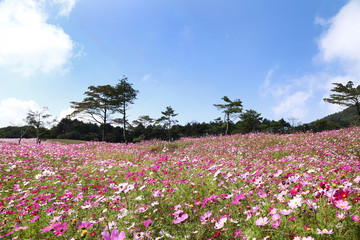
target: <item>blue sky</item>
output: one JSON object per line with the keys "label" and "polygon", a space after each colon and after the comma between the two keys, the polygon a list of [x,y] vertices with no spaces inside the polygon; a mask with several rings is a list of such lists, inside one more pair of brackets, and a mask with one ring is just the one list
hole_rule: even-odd
{"label": "blue sky", "polygon": [[125,75],[139,92],[137,100],[130,110],[130,120],[134,120],[143,114],[158,119],[167,106],[172,106],[178,114],[177,118],[181,124],[193,121],[208,122],[223,115],[212,105],[222,103],[221,98],[226,95],[231,99],[242,99],[244,110],[253,109],[272,120],[295,118],[304,123],[316,120],[343,108],[322,102],[330,92],[332,82],[346,82],[351,80],[359,85],[360,65],[360,0],[317,0],[296,0],[292,1],[278,0],[170,0],[37,0],[0,0],[0,127],[21,123],[28,111],[48,107],[50,113],[59,119],[71,112],[70,101],[81,101],[88,86],[109,84],[114,85]]}

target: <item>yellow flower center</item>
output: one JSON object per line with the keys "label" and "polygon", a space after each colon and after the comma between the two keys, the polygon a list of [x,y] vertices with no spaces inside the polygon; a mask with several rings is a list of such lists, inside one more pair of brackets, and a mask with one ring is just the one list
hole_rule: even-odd
{"label": "yellow flower center", "polygon": [[84,235],[87,234],[87,230],[82,230],[82,234]]}
{"label": "yellow flower center", "polygon": [[264,223],[265,222],[261,222],[262,226]]}
{"label": "yellow flower center", "polygon": [[342,207],[344,207],[343,203],[341,206]]}
{"label": "yellow flower center", "polygon": [[326,228],[325,230],[323,230],[324,233],[328,233],[327,232]]}

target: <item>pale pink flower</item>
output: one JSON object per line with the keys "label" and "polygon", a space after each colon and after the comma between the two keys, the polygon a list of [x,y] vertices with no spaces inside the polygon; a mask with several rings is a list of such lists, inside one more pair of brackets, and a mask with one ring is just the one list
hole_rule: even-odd
{"label": "pale pink flower", "polygon": [[333,229],[330,230],[330,231],[326,229],[320,230],[318,227],[317,230],[318,234],[332,234],[333,233]]}
{"label": "pale pink flower", "polygon": [[227,217],[221,217],[218,222],[215,223],[215,227],[213,228],[218,229],[224,228],[223,227],[224,225],[227,220]]}
{"label": "pale pink flower", "polygon": [[174,224],[177,224],[182,222],[188,218],[188,214],[187,214],[180,210],[177,210],[174,214],[174,215],[176,219],[174,220],[173,221]]}
{"label": "pale pink flower", "polygon": [[289,207],[293,209],[296,208],[300,207],[301,206],[303,202],[301,198],[299,197],[295,197],[295,198],[290,200],[288,206],[289,204]]}
{"label": "pale pink flower", "polygon": [[277,214],[272,215],[271,219],[274,221],[276,221],[280,219],[280,215],[276,213]]}
{"label": "pale pink flower", "polygon": [[267,224],[269,221],[267,217],[262,218],[261,216],[259,219],[257,219],[255,224],[258,226],[262,226]]}
{"label": "pale pink flower", "polygon": [[202,225],[204,225],[209,219],[212,213],[213,212],[209,211],[205,213],[204,212],[204,216],[201,216],[200,219]]}
{"label": "pale pink flower", "polygon": [[345,218],[345,213],[341,212],[338,212],[337,210],[337,218],[340,219],[340,220]]}
{"label": "pale pink flower", "polygon": [[347,210],[346,211],[350,209],[351,207],[350,205],[349,207],[349,202],[347,201],[341,200],[339,200],[335,202],[335,206],[343,210]]}
{"label": "pale pink flower", "polygon": [[280,214],[284,215],[288,215],[292,213],[294,211],[290,209],[290,210],[289,210],[284,209],[279,211],[280,213]]}
{"label": "pale pink flower", "polygon": [[276,228],[280,226],[280,220],[278,220],[274,222],[272,226],[272,228]]}
{"label": "pale pink flower", "polygon": [[277,213],[277,208],[273,208],[270,212],[269,215],[273,215]]}

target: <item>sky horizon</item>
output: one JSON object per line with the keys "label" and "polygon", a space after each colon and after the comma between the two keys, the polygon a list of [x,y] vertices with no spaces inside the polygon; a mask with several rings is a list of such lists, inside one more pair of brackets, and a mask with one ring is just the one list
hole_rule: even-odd
{"label": "sky horizon", "polygon": [[152,1],[136,0],[103,1],[87,0],[0,0],[0,113],[0,127],[22,124],[28,110],[37,111],[47,106],[50,113],[59,120],[71,112],[70,101],[83,101],[85,92],[90,85],[115,85],[125,75],[139,93],[129,112],[131,121],[142,115],[159,118],[168,105],[179,115],[175,118],[183,125],[191,121],[208,122],[224,115],[213,106],[222,103],[221,97],[227,96],[232,100],[241,99],[244,111],[252,109],[260,113],[263,118],[274,120],[296,118],[299,123],[309,123],[345,108],[340,106],[324,103],[323,98],[328,97],[335,82],[342,83],[353,81],[356,85],[360,84],[360,0],[318,1],[304,0],[286,1],[246,0],[174,1],[156,0]]}

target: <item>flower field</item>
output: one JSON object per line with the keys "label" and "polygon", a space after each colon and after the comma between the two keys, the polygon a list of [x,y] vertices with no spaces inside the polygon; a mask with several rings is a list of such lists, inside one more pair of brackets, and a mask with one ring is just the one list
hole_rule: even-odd
{"label": "flower field", "polygon": [[20,145],[0,140],[0,238],[7,239],[170,239],[348,239],[360,239],[360,187],[360,128],[351,128],[335,131],[287,135],[259,134],[238,135],[193,139],[189,138],[170,143],[158,141],[152,141],[126,145],[94,142],[70,145],[44,142],[40,145],[27,141]]}

